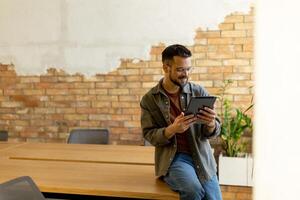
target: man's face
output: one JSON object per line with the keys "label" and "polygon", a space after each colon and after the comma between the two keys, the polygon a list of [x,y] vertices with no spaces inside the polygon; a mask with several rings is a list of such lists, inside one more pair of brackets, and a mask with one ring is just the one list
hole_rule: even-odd
{"label": "man's face", "polygon": [[173,62],[171,62],[168,64],[169,68],[168,73],[170,81],[174,84],[182,88],[183,87],[188,83],[189,73],[190,73],[192,68],[191,65],[191,59],[189,58],[185,58],[178,56],[174,56],[173,58]]}

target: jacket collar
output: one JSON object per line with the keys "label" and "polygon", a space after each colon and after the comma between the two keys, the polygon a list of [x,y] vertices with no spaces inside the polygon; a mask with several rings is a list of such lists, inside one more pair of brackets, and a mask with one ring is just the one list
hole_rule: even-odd
{"label": "jacket collar", "polygon": [[[163,80],[163,79],[164,78],[160,79],[159,83],[152,89],[152,94],[156,94],[161,93],[165,94],[162,84]],[[191,85],[189,81],[183,88],[182,91],[182,93],[191,93]]]}

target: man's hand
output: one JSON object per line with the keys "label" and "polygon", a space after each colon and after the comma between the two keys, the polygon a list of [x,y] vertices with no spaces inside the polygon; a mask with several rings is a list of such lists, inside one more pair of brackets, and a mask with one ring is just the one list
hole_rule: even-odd
{"label": "man's hand", "polygon": [[171,138],[175,133],[184,133],[189,127],[189,126],[197,120],[197,117],[192,114],[190,115],[184,116],[184,115],[183,111],[179,116],[176,117],[173,123],[174,124],[169,125],[165,130],[165,135],[167,138]]}
{"label": "man's hand", "polygon": [[214,109],[215,108],[211,109],[207,107],[204,107],[206,108],[200,110],[199,113],[198,115],[197,113],[197,117],[201,123],[205,124],[207,128],[210,131],[208,132],[212,132],[215,128],[215,123],[216,113]]}

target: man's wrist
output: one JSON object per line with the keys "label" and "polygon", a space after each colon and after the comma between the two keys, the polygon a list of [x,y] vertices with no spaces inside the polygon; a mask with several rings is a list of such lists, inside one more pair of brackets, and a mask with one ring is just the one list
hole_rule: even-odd
{"label": "man's wrist", "polygon": [[206,127],[209,129],[215,129],[216,125],[215,121],[211,124],[206,124]]}
{"label": "man's wrist", "polygon": [[172,137],[175,133],[174,133],[172,125],[168,125],[170,126],[166,127],[164,133],[165,135],[168,139]]}

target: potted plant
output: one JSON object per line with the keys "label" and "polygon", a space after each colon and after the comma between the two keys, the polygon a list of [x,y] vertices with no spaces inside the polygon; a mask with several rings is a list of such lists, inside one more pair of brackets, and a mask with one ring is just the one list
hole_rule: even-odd
{"label": "potted plant", "polygon": [[219,176],[220,184],[229,185],[235,185],[252,186],[252,167],[253,161],[252,157],[248,154],[246,154],[246,143],[242,141],[242,137],[245,131],[252,131],[252,122],[251,117],[246,113],[253,107],[252,100],[250,106],[243,110],[239,108],[233,108],[232,103],[226,96],[226,92],[228,88],[233,82],[230,80],[226,80],[223,85],[221,89],[221,94],[219,98],[221,103],[220,115],[222,123],[220,136],[222,141],[223,151],[220,155],[219,160]]}

